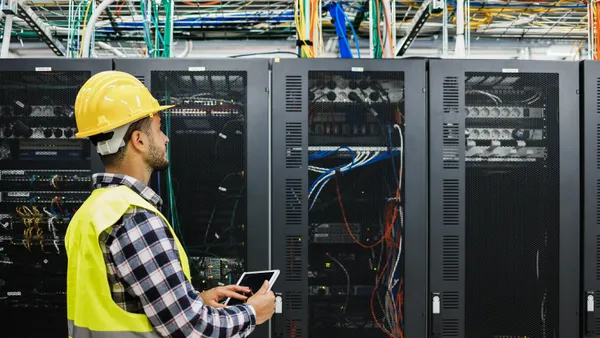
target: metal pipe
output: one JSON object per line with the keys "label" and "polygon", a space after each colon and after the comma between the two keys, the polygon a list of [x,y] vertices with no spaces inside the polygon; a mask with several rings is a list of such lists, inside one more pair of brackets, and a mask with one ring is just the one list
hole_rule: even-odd
{"label": "metal pipe", "polygon": [[370,59],[374,58],[374,45],[373,41],[374,37],[373,32],[374,34],[374,25],[373,25],[375,17],[374,12],[375,6],[373,6],[373,0],[370,0],[368,8],[369,8],[369,43]]}
{"label": "metal pipe", "polygon": [[193,44],[192,40],[187,40],[186,43],[184,50],[182,52],[175,57],[180,58],[185,58],[189,55],[192,50],[193,46]]}
{"label": "metal pipe", "polygon": [[7,14],[5,20],[4,33],[2,43],[0,54],[0,58],[7,58],[8,56],[11,37],[13,18],[13,14]]}
{"label": "metal pipe", "polygon": [[85,31],[85,35],[83,40],[82,49],[82,57],[89,57],[89,53],[90,45],[96,21],[97,21],[101,13],[110,5],[115,1],[113,0],[103,0],[101,4],[97,7],[92,16],[87,24]]}
{"label": "metal pipe", "polygon": [[445,58],[448,56],[448,38],[449,40],[448,31],[448,7],[447,0],[444,0],[443,8],[443,12],[442,33],[442,57]]}
{"label": "metal pipe", "polygon": [[[299,1],[304,1],[304,18],[305,24],[304,22],[305,28],[305,32],[304,32],[306,40],[310,40],[310,34],[311,34],[310,30],[310,26],[311,12],[312,8],[311,8],[309,0],[301,0]],[[306,49],[309,50],[308,46]]]}
{"label": "metal pipe", "polygon": [[455,54],[455,58],[464,58],[465,54],[464,31],[465,27],[464,26],[464,0],[456,0],[456,35]]}
{"label": "metal pipe", "polygon": [[588,36],[588,59],[593,59],[594,55],[593,50],[594,52],[593,37],[593,28],[594,24],[592,7],[590,6],[593,6],[593,2],[589,0],[587,7],[588,16],[587,14],[588,22],[588,28],[587,32]]}
{"label": "metal pipe", "polygon": [[471,43],[471,39],[470,12],[470,0],[466,0],[465,18],[466,24],[465,23],[466,34],[465,41],[466,51],[466,55],[469,56],[470,54]]}
{"label": "metal pipe", "polygon": [[[169,3],[170,9],[169,13],[171,17],[167,18],[169,25],[168,30],[169,28],[168,45],[165,47],[168,48],[168,54],[169,58],[173,53],[173,38],[174,26],[173,28],[174,21],[175,5],[174,7],[175,0],[170,0]],[[191,45],[191,40],[190,42],[190,47]]]}
{"label": "metal pipe", "polygon": [[[393,17],[391,11],[390,0],[383,0],[382,5],[384,8],[385,22],[390,24],[389,26],[391,27],[391,21],[395,22],[395,17]],[[393,45],[388,42],[388,43],[385,44],[384,55],[387,58],[394,58],[395,50],[394,45]],[[388,24],[385,24],[383,28],[385,34],[383,35],[387,37],[392,32],[388,32],[388,28]],[[386,41],[389,40],[386,37]]]}
{"label": "metal pipe", "polygon": [[397,31],[396,10],[396,5],[394,0],[391,0],[391,18],[392,18],[391,22],[392,38],[392,42],[393,44],[391,48],[392,53],[391,57],[395,59],[395,54],[397,39]]}
{"label": "metal pipe", "polygon": [[109,44],[104,42],[98,41],[97,43],[100,48],[110,51],[118,57],[126,57],[126,55],[117,49],[113,46]]}

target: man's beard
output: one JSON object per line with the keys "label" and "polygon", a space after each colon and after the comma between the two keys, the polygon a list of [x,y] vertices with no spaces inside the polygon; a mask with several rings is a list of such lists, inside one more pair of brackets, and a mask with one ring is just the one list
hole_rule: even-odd
{"label": "man's beard", "polygon": [[151,140],[150,145],[148,163],[149,168],[153,171],[162,171],[166,170],[169,166],[169,162],[164,158],[164,154],[154,142],[154,140]]}

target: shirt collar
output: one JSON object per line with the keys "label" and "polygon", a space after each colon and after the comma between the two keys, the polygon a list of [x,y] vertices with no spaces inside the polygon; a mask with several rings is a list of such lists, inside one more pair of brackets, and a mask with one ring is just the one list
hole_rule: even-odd
{"label": "shirt collar", "polygon": [[94,189],[113,187],[121,185],[124,185],[130,188],[156,207],[163,203],[161,197],[145,184],[130,176],[122,174],[99,173],[92,176],[92,182]]}

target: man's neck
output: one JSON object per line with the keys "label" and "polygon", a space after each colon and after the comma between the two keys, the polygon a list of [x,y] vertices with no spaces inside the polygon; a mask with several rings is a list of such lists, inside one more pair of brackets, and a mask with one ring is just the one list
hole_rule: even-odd
{"label": "man's neck", "polygon": [[113,174],[123,174],[132,177],[148,186],[148,184],[152,173],[148,171],[143,165],[132,166],[124,163],[123,165],[112,167],[105,167],[105,172]]}

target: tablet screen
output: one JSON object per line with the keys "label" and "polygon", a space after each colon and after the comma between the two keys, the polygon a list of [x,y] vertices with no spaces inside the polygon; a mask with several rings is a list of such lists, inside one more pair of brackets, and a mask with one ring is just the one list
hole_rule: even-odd
{"label": "tablet screen", "polygon": [[[273,271],[266,271],[268,272],[249,273],[245,274],[243,278],[238,285],[245,286],[250,288],[252,292],[251,294],[246,294],[247,298],[251,296],[261,288],[265,280],[269,281],[273,277],[274,273]],[[243,304],[244,302],[237,299],[231,298],[227,305],[234,305]]]}

